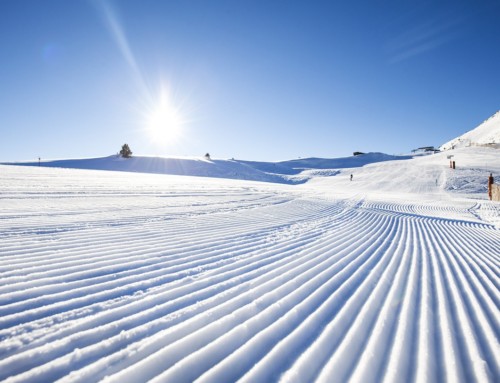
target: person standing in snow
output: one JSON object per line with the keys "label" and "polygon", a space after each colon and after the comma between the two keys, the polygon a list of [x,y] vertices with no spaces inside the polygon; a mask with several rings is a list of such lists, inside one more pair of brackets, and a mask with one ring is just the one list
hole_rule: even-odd
{"label": "person standing in snow", "polygon": [[353,179],[353,174],[351,174],[350,177],[350,181],[354,180]]}

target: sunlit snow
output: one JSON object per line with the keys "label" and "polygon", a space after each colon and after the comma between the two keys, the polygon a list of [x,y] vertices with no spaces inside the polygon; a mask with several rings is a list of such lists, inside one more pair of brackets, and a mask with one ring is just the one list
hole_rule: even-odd
{"label": "sunlit snow", "polygon": [[[8,382],[498,382],[500,375],[500,204],[487,199],[487,176],[492,172],[500,176],[499,150],[471,147],[452,151],[458,168],[449,169],[449,152],[410,158],[363,162],[362,157],[340,160],[299,160],[286,164],[246,163],[242,161],[176,160],[179,167],[198,169],[197,177],[129,172],[134,169],[116,169],[116,164],[145,164],[111,157],[99,160],[102,169],[129,170],[119,172],[66,168],[0,165],[0,379]],[[164,160],[148,160],[151,166]]]}

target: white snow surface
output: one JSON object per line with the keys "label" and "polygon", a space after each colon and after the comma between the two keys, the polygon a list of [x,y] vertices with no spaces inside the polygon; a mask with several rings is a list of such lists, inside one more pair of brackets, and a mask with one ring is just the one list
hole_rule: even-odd
{"label": "white snow surface", "polygon": [[472,147],[453,150],[457,170],[450,169],[446,152],[411,159],[376,162],[302,160],[271,174],[270,169],[282,165],[240,162],[237,166],[277,176],[275,183],[221,178],[25,166],[0,166],[0,382],[268,382],[272,381],[295,382],[498,382],[500,378],[500,203],[487,200],[486,185],[490,171],[500,180],[500,151],[491,148]]}
{"label": "white snow surface", "polygon": [[500,148],[500,110],[492,116],[474,129],[440,146],[440,150],[446,150],[463,147],[472,146],[482,146],[487,145],[493,147]]}
{"label": "white snow surface", "polygon": [[313,158],[300,159],[280,162],[263,162],[234,160],[210,159],[191,157],[184,158],[136,156],[126,159],[116,155],[100,158],[57,160],[47,160],[36,162],[5,163],[11,165],[15,165],[85,169],[107,170],[148,173],[195,176],[217,178],[240,179],[265,182],[295,184],[307,181],[310,177],[304,177],[303,170],[308,169],[334,169],[363,166],[367,164],[400,159],[409,159],[409,156],[396,156],[379,153],[368,153],[364,155],[333,159]]}

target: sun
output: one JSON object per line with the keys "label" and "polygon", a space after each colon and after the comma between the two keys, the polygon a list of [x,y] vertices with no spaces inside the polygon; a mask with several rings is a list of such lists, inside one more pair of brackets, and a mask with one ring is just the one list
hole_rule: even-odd
{"label": "sun", "polygon": [[150,109],[146,118],[146,129],[151,140],[156,144],[160,145],[173,144],[178,140],[181,134],[184,123],[182,116],[178,108],[177,109],[164,92],[155,106]]}

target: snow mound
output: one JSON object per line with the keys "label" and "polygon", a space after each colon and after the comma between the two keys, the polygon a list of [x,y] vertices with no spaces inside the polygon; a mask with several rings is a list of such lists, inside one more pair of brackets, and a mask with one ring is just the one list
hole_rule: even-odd
{"label": "snow mound", "polygon": [[251,180],[264,182],[283,183],[290,183],[292,182],[279,175],[268,173],[239,162],[231,160],[209,160],[198,158],[169,158],[157,157],[137,156],[127,159],[114,155],[109,157],[82,159],[54,160],[54,161],[31,162],[11,163],[15,165],[51,167],[77,169],[117,171],[190,176],[234,179]]}
{"label": "snow mound", "polygon": [[338,174],[337,169],[360,167],[368,164],[399,159],[408,159],[412,157],[404,156],[394,156],[381,153],[368,153],[364,155],[334,159],[314,158],[301,159],[279,162],[262,162],[235,160],[209,160],[198,158],[172,158],[137,156],[127,159],[115,155],[101,158],[54,160],[50,161],[9,163],[11,165],[35,166],[95,170],[104,170],[162,174],[219,178],[235,179],[276,183],[295,184],[307,182],[313,174],[298,175],[306,170],[317,169],[325,170],[333,169],[327,174],[332,175]]}
{"label": "snow mound", "polygon": [[339,169],[361,167],[369,164],[395,160],[402,160],[411,159],[411,156],[397,156],[376,152],[360,155],[340,158],[332,159],[314,158],[300,159],[283,162],[282,164],[299,170],[310,169]]}
{"label": "snow mound", "polygon": [[[456,163],[456,169],[450,169],[447,152],[443,152],[425,156],[417,156],[413,159],[402,161],[389,161],[369,164],[365,166],[356,168],[339,169],[339,174],[334,177],[323,177],[315,170],[309,184],[318,187],[324,186],[327,191],[335,190],[353,192],[349,189],[354,189],[359,193],[366,194],[381,193],[385,195],[389,193],[403,194],[432,195],[432,198],[438,198],[441,194],[458,193],[471,198],[487,198],[487,183],[489,174],[492,173],[496,180],[500,179],[500,151],[484,147],[468,147],[454,150],[454,159]],[[353,181],[349,180],[353,173]]]}
{"label": "snow mound", "polygon": [[440,146],[440,150],[447,150],[461,147],[474,146],[489,146],[497,148],[500,148],[500,110],[491,117],[474,129]]}

